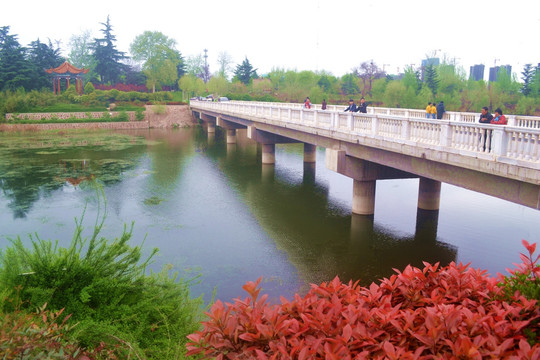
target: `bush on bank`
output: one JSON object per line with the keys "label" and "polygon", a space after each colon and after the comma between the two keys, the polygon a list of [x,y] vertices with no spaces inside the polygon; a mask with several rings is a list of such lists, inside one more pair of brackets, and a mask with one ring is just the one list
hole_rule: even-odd
{"label": "bush on bank", "polygon": [[[119,358],[178,359],[185,353],[186,336],[198,329],[203,302],[201,298],[190,298],[190,285],[193,280],[179,279],[165,268],[159,273],[147,272],[147,266],[158,249],[143,260],[141,246],[129,246],[132,230],[125,227],[120,237],[111,241],[99,236],[105,218],[104,214],[100,222],[96,224],[91,237],[83,237],[82,219],[76,222],[76,230],[68,248],[59,247],[57,242],[40,239],[37,235],[31,239],[32,247],[27,249],[19,238],[10,241],[12,245],[0,252],[0,313],[5,320],[10,315],[19,326],[3,328],[0,338],[0,350],[16,352],[21,350],[15,339],[22,329],[36,329],[45,330],[55,326],[64,329],[57,337],[43,337],[31,341],[37,342],[36,351],[40,351],[57,341],[63,346],[51,350],[68,352],[78,347],[89,353],[110,352]],[[40,320],[44,315],[48,318],[62,310],[71,317],[66,321],[57,314],[55,324]],[[42,309],[36,316],[29,316],[36,308]]]}
{"label": "bush on bank", "polygon": [[259,297],[261,279],[243,286],[250,297],[235,300],[232,304],[217,301],[208,313],[203,330],[189,335],[188,354],[198,354],[206,359],[348,359],[540,359],[540,335],[538,298],[526,298],[524,294],[538,294],[540,271],[538,257],[532,258],[536,246],[523,241],[529,253],[521,255],[523,262],[510,277],[491,278],[483,271],[473,269],[465,265],[452,263],[445,267],[425,263],[423,270],[410,266],[378,284],[373,283],[368,287],[361,287],[356,283],[342,283],[337,277],[331,282],[313,286],[304,298],[297,295],[291,302],[283,298],[280,305],[268,305],[266,295]]}

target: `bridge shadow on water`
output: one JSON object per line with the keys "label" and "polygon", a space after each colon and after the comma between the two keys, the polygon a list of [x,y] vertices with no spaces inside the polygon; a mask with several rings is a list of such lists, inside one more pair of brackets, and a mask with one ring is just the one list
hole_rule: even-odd
{"label": "bridge shadow on water", "polygon": [[[331,184],[323,175],[331,170],[325,169],[324,158],[318,160],[317,165],[303,162],[303,147],[298,144],[276,146],[276,165],[262,165],[260,146],[245,137],[242,131],[237,131],[237,144],[225,144],[225,134],[218,128],[215,137],[211,136],[209,140],[202,129],[196,136],[196,144],[217,166],[248,207],[259,224],[274,242],[278,249],[285,252],[290,263],[295,266],[301,279],[305,285],[300,292],[308,291],[308,283],[318,283],[331,280],[338,275],[342,281],[358,280],[365,285],[394,273],[393,268],[401,270],[408,264],[423,268],[423,261],[445,265],[456,260],[457,248],[437,240],[438,211],[428,211],[417,209],[415,235],[396,234],[391,230],[379,225],[374,221],[374,217],[351,214],[350,208],[329,196]],[[397,206],[396,213],[403,210]]]}

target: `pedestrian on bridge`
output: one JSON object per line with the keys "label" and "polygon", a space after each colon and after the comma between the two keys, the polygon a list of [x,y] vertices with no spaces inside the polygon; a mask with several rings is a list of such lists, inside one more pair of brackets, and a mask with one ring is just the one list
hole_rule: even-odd
{"label": "pedestrian on bridge", "polygon": [[367,113],[367,104],[364,97],[362,97],[360,101],[360,105],[357,107],[357,111],[363,113]]}
{"label": "pedestrian on bridge", "polygon": [[491,119],[491,124],[503,125],[507,125],[507,120],[502,111],[499,107],[495,110],[495,114],[492,120]]}
{"label": "pedestrian on bridge", "polygon": [[439,101],[441,102],[437,105],[436,110],[437,115],[437,119],[442,119],[445,112],[445,109],[443,101]]}
{"label": "pedestrian on bridge", "polygon": [[325,99],[323,99],[321,107],[322,110],[326,110],[327,108],[327,103]]}
{"label": "pedestrian on bridge", "polygon": [[429,102],[426,108],[426,118],[429,118],[427,119],[431,118],[431,104],[433,103]]}
{"label": "pedestrian on bridge", "polygon": [[[483,139],[481,134],[480,136],[481,138],[480,140],[480,144],[483,148],[484,152],[486,149],[486,144],[488,143],[487,147],[489,152],[491,149],[491,139],[492,131],[487,129],[484,129],[483,134]],[[481,111],[480,120],[479,118],[479,123],[486,124],[490,124],[492,119],[493,119],[493,116],[489,111],[488,107],[483,107]],[[489,138],[489,143],[488,141]]]}
{"label": "pedestrian on bridge", "polygon": [[306,97],[304,104],[304,108],[309,109],[311,108],[311,103],[309,97]]}
{"label": "pedestrian on bridge", "polygon": [[349,106],[343,111],[346,112],[348,111],[353,112],[358,112],[357,107],[352,98],[351,100],[350,98],[349,102]]}

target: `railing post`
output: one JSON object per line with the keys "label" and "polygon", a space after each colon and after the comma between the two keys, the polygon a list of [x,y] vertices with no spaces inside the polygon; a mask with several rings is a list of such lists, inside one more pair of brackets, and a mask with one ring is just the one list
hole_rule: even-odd
{"label": "railing post", "polygon": [[319,110],[315,110],[314,113],[314,127],[317,127],[318,125],[318,114]]}
{"label": "railing post", "polygon": [[292,121],[292,113],[291,108],[286,109],[288,110],[288,114],[287,119],[289,122]]}
{"label": "railing post", "polygon": [[516,126],[516,117],[515,115],[511,115],[507,117],[508,125],[509,126]]}
{"label": "railing post", "polygon": [[347,128],[351,130],[352,130],[353,117],[353,113],[351,112],[348,113],[347,124]]}
{"label": "railing post", "polygon": [[448,123],[445,123],[441,124],[441,129],[439,142],[441,146],[446,147],[450,147],[452,142],[452,128]]}
{"label": "railing post", "polygon": [[492,136],[492,140],[491,147],[492,153],[498,156],[506,156],[507,154],[509,137],[507,133],[503,127],[498,127],[493,129]]}
{"label": "railing post", "polygon": [[411,131],[410,120],[408,117],[406,120],[402,122],[401,137],[405,140],[409,140]]}
{"label": "railing post", "polygon": [[300,109],[300,123],[303,124],[303,113],[304,113],[303,109]]}
{"label": "railing post", "polygon": [[375,115],[372,119],[372,135],[375,136],[377,135],[378,131],[379,124],[379,120],[378,115]]}

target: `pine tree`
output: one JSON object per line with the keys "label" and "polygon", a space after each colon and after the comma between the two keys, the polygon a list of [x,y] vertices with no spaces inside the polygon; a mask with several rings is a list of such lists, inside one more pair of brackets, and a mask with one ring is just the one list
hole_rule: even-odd
{"label": "pine tree", "polygon": [[531,92],[531,86],[534,79],[535,71],[535,70],[532,66],[532,64],[526,64],[524,67],[522,74],[523,85],[521,91],[523,95],[528,96]]}
{"label": "pine tree", "polygon": [[32,77],[32,82],[33,88],[38,89],[46,87],[50,87],[51,83],[48,74],[43,70],[56,67],[62,64],[64,60],[61,56],[59,48],[54,49],[50,39],[48,45],[38,40],[31,42],[30,47],[27,53],[27,58],[33,68]]}
{"label": "pine tree", "polygon": [[431,64],[426,66],[425,71],[425,81],[427,85],[433,94],[434,95],[436,95],[440,81],[438,78],[437,73],[435,67]]}
{"label": "pine tree", "polygon": [[16,35],[9,35],[9,26],[0,27],[0,90],[14,90],[20,87],[24,88],[27,90],[31,89],[32,83],[32,67],[25,57],[25,48],[20,45],[17,39]]}
{"label": "pine tree", "polygon": [[113,85],[119,82],[121,77],[125,71],[125,67],[120,61],[126,58],[125,53],[117,50],[115,44],[116,38],[112,33],[112,28],[109,17],[108,15],[106,23],[100,23],[105,27],[100,31],[103,33],[104,37],[100,39],[94,39],[93,50],[93,55],[96,61],[96,65],[95,70],[100,77],[101,83],[110,83]]}
{"label": "pine tree", "polygon": [[242,64],[237,65],[236,69],[234,73],[236,78],[243,83],[247,85],[250,81],[253,78],[257,78],[258,76],[256,72],[257,69],[253,69],[253,67],[250,63],[246,56],[246,58],[242,63]]}

